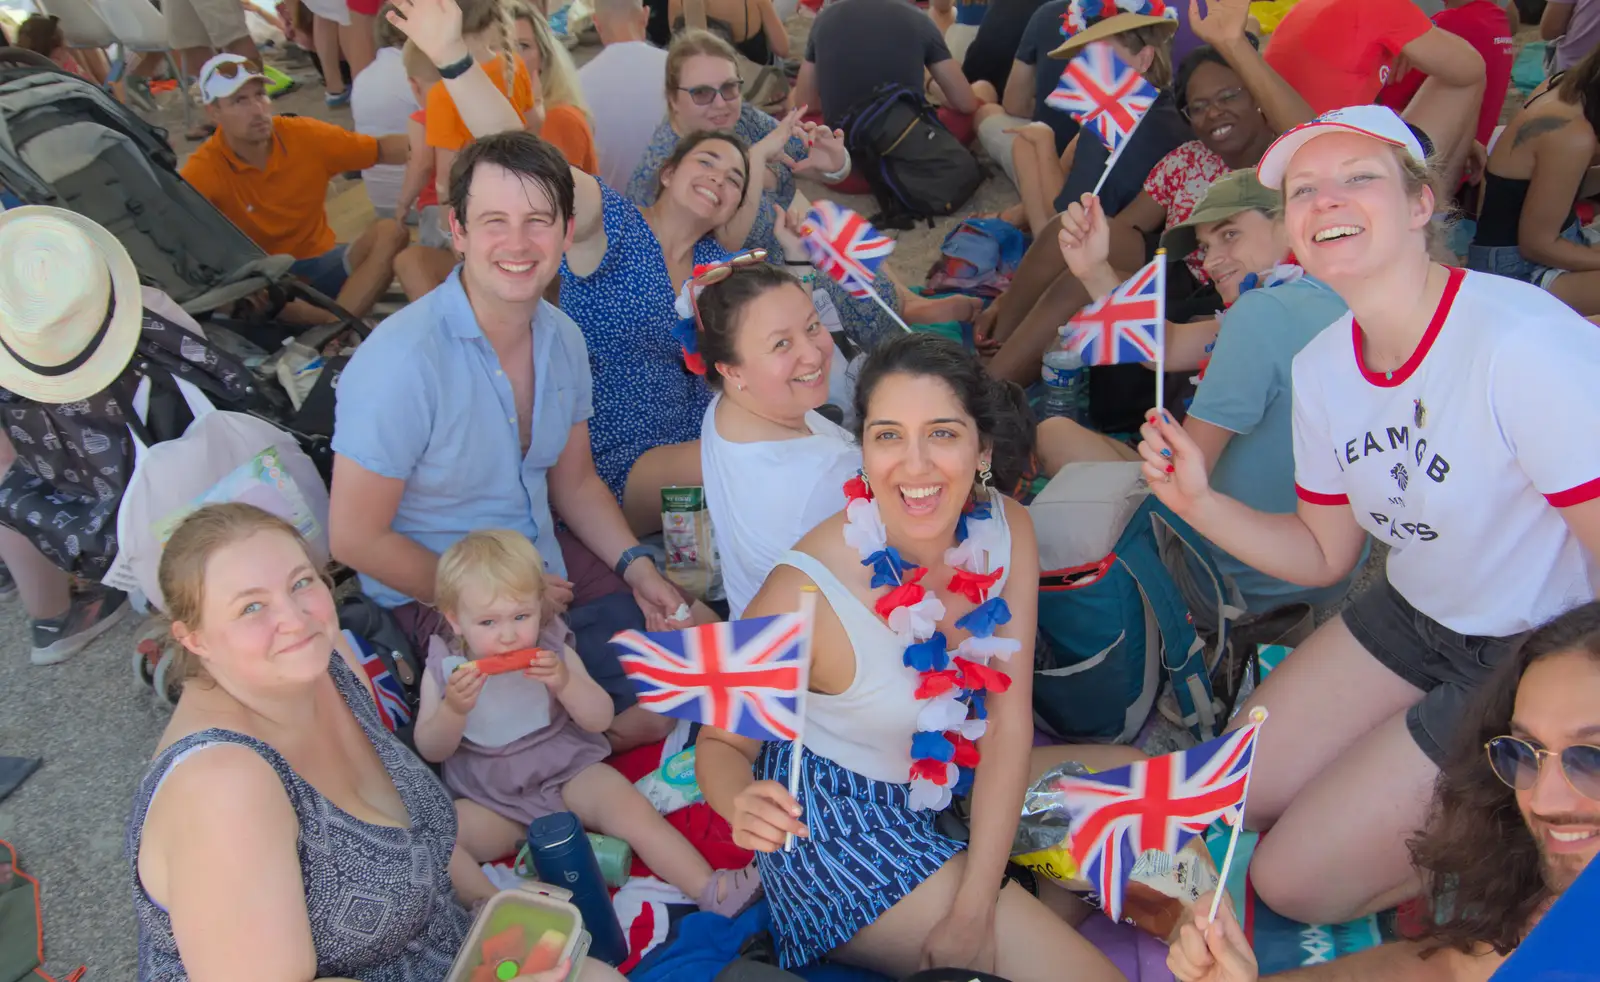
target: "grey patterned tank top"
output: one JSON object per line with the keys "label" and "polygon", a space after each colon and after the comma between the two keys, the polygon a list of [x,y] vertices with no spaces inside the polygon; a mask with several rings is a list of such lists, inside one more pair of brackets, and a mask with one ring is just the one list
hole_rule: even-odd
{"label": "grey patterned tank top", "polygon": [[276,769],[299,820],[298,852],[319,977],[346,977],[364,982],[442,982],[464,938],[471,918],[455,898],[447,870],[457,835],[457,821],[451,797],[432,772],[382,725],[371,696],[342,658],[334,654],[329,669],[340,692],[372,742],[411,817],[408,829],[371,825],[343,812],[294,772],[285,759],[268,744],[232,730],[208,729],[178,740],[154,759],[137,788],[126,835],[139,926],[140,982],[181,982],[188,978],[177,949],[168,913],[148,897],[138,877],[137,858],[146,813],[166,773],[184,754],[225,742],[251,748]]}

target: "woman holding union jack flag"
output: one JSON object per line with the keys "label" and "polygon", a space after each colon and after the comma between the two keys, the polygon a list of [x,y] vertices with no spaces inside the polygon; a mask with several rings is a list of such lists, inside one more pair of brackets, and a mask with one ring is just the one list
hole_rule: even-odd
{"label": "woman holding union jack flag", "polygon": [[1254,887],[1271,908],[1303,922],[1335,923],[1392,906],[1420,889],[1405,843],[1423,825],[1429,790],[1461,730],[1465,707],[1528,630],[1596,594],[1600,551],[1600,457],[1588,436],[1600,430],[1593,385],[1600,372],[1600,334],[1561,301],[1531,284],[1443,265],[1430,258],[1435,196],[1422,144],[1403,119],[1382,106],[1356,106],[1330,112],[1281,136],[1261,159],[1259,181],[1281,193],[1289,242],[1304,271],[1334,289],[1350,307],[1295,355],[1291,375],[1297,513],[1267,515],[1213,490],[1195,440],[1163,414],[1145,423],[1140,451],[1154,494],[1221,548],[1261,572],[1307,586],[1331,585],[1354,570],[1369,533],[1388,545],[1384,576],[1328,621],[1266,679],[1251,700],[1273,714],[1256,759],[1246,822],[1273,833],[1263,838],[1251,864]]}
{"label": "woman holding union jack flag", "polygon": [[[794,610],[805,587],[818,590],[800,753],[790,744],[756,741],[717,729],[702,729],[696,772],[709,804],[731,822],[736,843],[756,850],[782,966],[795,967],[829,955],[900,979],[924,967],[956,967],[993,972],[1015,982],[1118,979],[1115,966],[1034,897],[1003,878],[1028,776],[1032,733],[1031,686],[1038,558],[1027,510],[994,490],[994,474],[1020,468],[996,437],[1011,406],[1006,394],[959,345],[933,335],[906,335],[870,354],[856,389],[863,470],[845,485],[846,509],[823,522],[783,557],[745,613],[750,617]],[[935,816],[958,795],[971,795],[970,841],[960,844],[935,828]]]}

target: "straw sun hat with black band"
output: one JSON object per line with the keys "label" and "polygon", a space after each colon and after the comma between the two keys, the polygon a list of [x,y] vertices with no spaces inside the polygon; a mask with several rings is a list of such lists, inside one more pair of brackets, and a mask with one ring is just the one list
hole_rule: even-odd
{"label": "straw sun hat with black band", "polygon": [[1178,9],[1164,0],[1071,0],[1062,18],[1063,43],[1049,54],[1053,58],[1070,59],[1086,45],[1131,30],[1144,27],[1159,27],[1176,32]]}
{"label": "straw sun hat with black band", "polygon": [[0,213],[0,388],[32,401],[55,404],[76,402],[99,392],[124,371],[135,350],[143,321],[140,280],[133,262],[117,238],[101,226],[71,211],[30,205]]}

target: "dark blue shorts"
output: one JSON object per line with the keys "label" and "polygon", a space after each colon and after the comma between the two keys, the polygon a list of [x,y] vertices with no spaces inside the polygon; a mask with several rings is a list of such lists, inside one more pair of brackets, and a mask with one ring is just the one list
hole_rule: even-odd
{"label": "dark blue shorts", "polygon": [[350,272],[347,244],[340,244],[322,255],[307,259],[296,260],[289,270],[290,274],[305,280],[310,286],[330,299],[335,299],[346,283]]}

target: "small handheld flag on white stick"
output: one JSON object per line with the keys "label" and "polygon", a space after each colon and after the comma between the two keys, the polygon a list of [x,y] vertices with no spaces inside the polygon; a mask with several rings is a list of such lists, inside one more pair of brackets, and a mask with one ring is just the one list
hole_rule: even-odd
{"label": "small handheld flag on white stick", "polygon": [[1047,104],[1072,116],[1108,149],[1108,158],[1092,193],[1097,195],[1139,124],[1158,97],[1158,91],[1108,45],[1094,44],[1087,47],[1065,67],[1057,87],[1046,99]]}
{"label": "small handheld flag on white stick", "polygon": [[[798,803],[801,787],[805,702],[809,684],[809,668],[815,619],[816,600],[819,590],[814,586],[808,585],[802,588],[799,614],[804,626],[804,631],[800,644],[800,683],[796,700],[797,731],[793,740],[788,791]],[[785,851],[793,850],[796,837],[791,833],[785,837]]]}
{"label": "small handheld flag on white stick", "polygon": [[1164,414],[1164,383],[1165,313],[1164,309],[1165,293],[1166,248],[1158,248],[1154,259],[1160,269],[1158,291],[1156,295],[1157,319],[1155,327],[1156,341],[1155,374],[1155,409],[1158,414]]}
{"label": "small handheld flag on white stick", "polygon": [[879,231],[858,213],[829,201],[814,202],[801,235],[801,241],[816,269],[837,282],[852,296],[858,299],[872,299],[907,333],[912,329],[879,294],[873,285],[880,265],[894,249],[895,241]]}
{"label": "small handheld flag on white stick", "polygon": [[[1243,790],[1238,807],[1238,815],[1234,822],[1230,839],[1219,874],[1219,881],[1214,894],[1208,918],[1208,923],[1214,922],[1220,907],[1221,900],[1227,889],[1227,880],[1243,825],[1252,768],[1246,771]],[[1268,710],[1259,706],[1252,709],[1249,717],[1258,734],[1261,726],[1268,717]]]}

